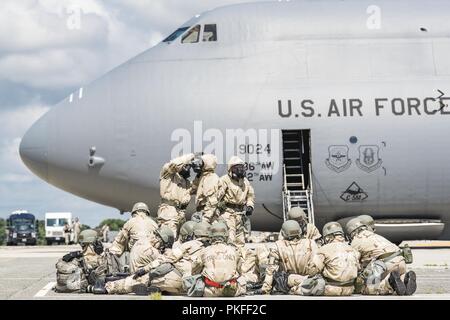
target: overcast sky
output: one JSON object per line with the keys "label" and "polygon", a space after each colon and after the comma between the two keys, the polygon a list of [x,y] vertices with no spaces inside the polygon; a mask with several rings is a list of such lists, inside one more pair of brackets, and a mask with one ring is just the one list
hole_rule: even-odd
{"label": "overcast sky", "polygon": [[0,217],[6,217],[13,211],[19,209],[27,210],[42,218],[45,212],[58,211],[68,211],[80,217],[81,222],[95,227],[104,218],[120,217],[118,211],[79,198],[57,189],[38,179],[22,164],[18,152],[18,148],[23,134],[35,121],[55,104],[79,88],[143,51],[153,46],[194,15],[221,5],[258,0],[52,0],[0,0]]}

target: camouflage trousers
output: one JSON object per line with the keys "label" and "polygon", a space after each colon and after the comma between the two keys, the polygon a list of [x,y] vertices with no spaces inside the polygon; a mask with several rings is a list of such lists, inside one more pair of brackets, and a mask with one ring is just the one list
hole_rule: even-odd
{"label": "camouflage trousers", "polygon": [[150,239],[141,239],[136,242],[133,246],[130,251],[130,260],[129,265],[130,269],[130,273],[134,273],[140,268],[144,267],[153,261],[154,257],[153,256],[153,252],[151,249],[151,243]]}
{"label": "camouflage trousers", "polygon": [[398,256],[390,261],[386,262],[387,271],[386,273],[386,277],[378,284],[367,286],[362,287],[362,295],[391,295],[394,293],[394,289],[390,285],[388,280],[392,271],[398,271],[400,275],[402,281],[403,281],[406,273],[406,265],[403,256]]}
{"label": "camouflage trousers", "polygon": [[173,206],[166,204],[161,204],[157,214],[157,218],[159,226],[166,226],[172,230],[174,234],[175,239],[177,239],[181,226],[186,222],[185,213],[183,210],[178,210]]}
{"label": "camouflage trousers", "polygon": [[206,222],[210,224],[214,223],[218,218],[219,217],[217,208],[206,205],[208,206],[199,207],[198,206],[197,211],[203,213],[201,214],[202,218],[202,221]]}
{"label": "camouflage trousers", "polygon": [[133,287],[136,285],[144,284],[148,284],[149,280],[149,275],[147,274],[143,276],[136,279],[133,279],[133,275],[127,277],[127,278],[114,281],[110,282],[107,282],[105,285],[106,291],[107,289],[108,294],[128,294],[133,292]]}
{"label": "camouflage trousers", "polygon": [[174,295],[180,295],[185,293],[182,287],[183,283],[182,279],[182,275],[177,271],[174,270],[163,276],[155,279],[152,279],[151,284],[151,286],[159,288],[162,292],[167,293]]}
{"label": "camouflage trousers", "polygon": [[221,216],[228,228],[229,235],[228,236],[228,242],[234,244],[238,246],[245,246],[245,230],[243,222],[243,217],[241,213],[228,208]]}
{"label": "camouflage trousers", "polygon": [[325,289],[324,296],[351,296],[354,290],[354,286],[336,286],[326,284]]}

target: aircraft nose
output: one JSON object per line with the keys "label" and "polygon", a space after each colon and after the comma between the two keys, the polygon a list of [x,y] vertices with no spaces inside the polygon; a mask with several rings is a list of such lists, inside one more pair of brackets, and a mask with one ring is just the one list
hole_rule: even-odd
{"label": "aircraft nose", "polygon": [[19,149],[20,156],[23,162],[31,171],[42,179],[48,182],[48,157],[49,125],[48,116],[45,115],[35,123],[26,133],[22,139]]}

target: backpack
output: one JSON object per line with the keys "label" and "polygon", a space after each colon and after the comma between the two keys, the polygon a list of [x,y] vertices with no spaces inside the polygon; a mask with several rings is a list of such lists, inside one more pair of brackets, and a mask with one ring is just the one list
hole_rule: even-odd
{"label": "backpack", "polygon": [[65,262],[65,261],[61,259],[56,263],[57,277],[57,283],[55,289],[56,292],[63,293],[81,293],[86,292],[88,282],[79,261],[76,258],[69,262]]}

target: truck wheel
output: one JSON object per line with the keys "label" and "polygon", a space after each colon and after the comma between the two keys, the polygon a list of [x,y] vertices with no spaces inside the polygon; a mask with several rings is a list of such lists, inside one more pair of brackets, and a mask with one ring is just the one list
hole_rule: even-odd
{"label": "truck wheel", "polygon": [[53,245],[52,244],[52,241],[50,240],[46,240],[46,244],[49,246]]}

